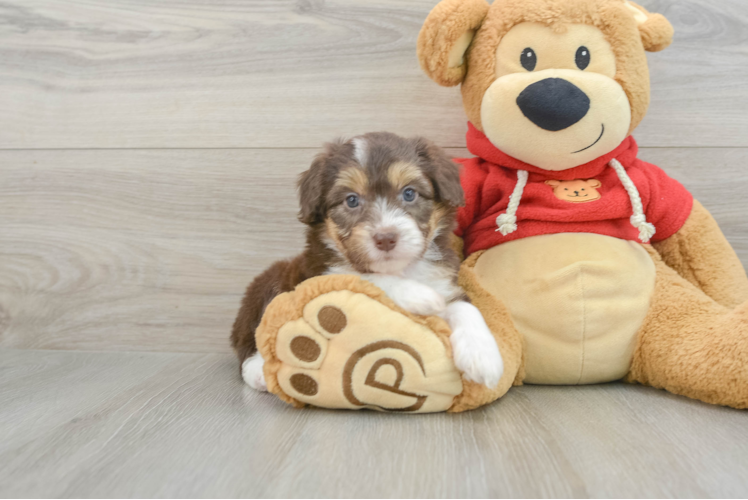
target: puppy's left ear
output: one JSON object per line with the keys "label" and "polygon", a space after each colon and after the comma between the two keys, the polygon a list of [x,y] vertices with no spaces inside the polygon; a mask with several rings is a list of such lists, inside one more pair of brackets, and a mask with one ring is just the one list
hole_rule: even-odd
{"label": "puppy's left ear", "polygon": [[640,34],[645,50],[652,52],[657,52],[663,50],[669,46],[672,42],[674,34],[674,29],[668,20],[660,14],[653,14],[637,4],[629,0],[626,0],[626,6],[632,13],[638,24]]}
{"label": "puppy's left ear", "polygon": [[328,166],[337,149],[340,147],[340,142],[336,143],[329,143],[325,145],[325,150],[316,156],[308,170],[300,174],[297,185],[300,205],[299,219],[303,224],[311,225],[323,222],[327,209],[325,195],[325,189],[326,179],[329,174],[329,170]]}
{"label": "puppy's left ear", "polygon": [[416,147],[420,158],[424,167],[424,171],[434,185],[436,200],[444,202],[455,207],[464,205],[465,203],[463,190],[460,181],[460,166],[450,158],[442,149],[426,139],[422,138],[416,138]]}

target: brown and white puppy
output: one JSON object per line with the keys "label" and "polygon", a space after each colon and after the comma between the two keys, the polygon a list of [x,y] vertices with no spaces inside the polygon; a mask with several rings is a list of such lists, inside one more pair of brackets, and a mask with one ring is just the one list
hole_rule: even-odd
{"label": "brown and white puppy", "polygon": [[480,312],[470,304],[457,284],[459,258],[449,244],[455,223],[456,207],[463,203],[458,166],[439,148],[423,138],[405,139],[389,133],[370,133],[348,141],[328,144],[299,180],[300,220],[307,225],[307,246],[304,252],[292,260],[277,262],[253,281],[248,288],[232,332],[232,343],[242,363],[242,377],[253,389],[266,390],[262,369],[263,361],[256,349],[254,334],[266,306],[279,293],[289,291],[305,279],[322,274],[355,274],[377,285],[399,306],[415,314],[442,315],[454,330],[450,338],[456,366],[471,380],[493,387],[497,385],[503,371],[503,363],[497,346]]}

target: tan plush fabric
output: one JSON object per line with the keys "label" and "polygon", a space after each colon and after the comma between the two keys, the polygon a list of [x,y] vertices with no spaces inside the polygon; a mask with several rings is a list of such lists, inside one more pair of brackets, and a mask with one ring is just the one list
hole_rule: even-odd
{"label": "tan plush fabric", "polygon": [[376,287],[356,277],[335,275],[313,278],[301,284],[295,291],[278,296],[267,308],[257,332],[258,347],[265,361],[264,371],[269,391],[295,406],[306,404],[329,408],[362,409],[423,413],[448,410],[453,404],[456,396],[463,392],[463,382],[451,359],[450,330],[444,321],[437,317],[420,318],[401,310]]}
{"label": "tan plush fabric", "polygon": [[[537,22],[551,26],[560,31],[568,24],[590,24],[602,30],[615,52],[618,67],[615,77],[627,94],[632,110],[630,131],[634,130],[645,114],[649,104],[649,76],[644,49],[654,51],[666,48],[672,39],[673,29],[667,20],[659,14],[649,14],[645,9],[624,0],[496,0],[489,8],[483,0],[443,0],[432,11],[422,29],[418,42],[419,59],[426,73],[440,85],[455,85],[462,81],[463,102],[469,120],[481,131],[481,102],[486,90],[497,77],[495,54],[502,37],[515,25],[526,22]],[[468,52],[467,65],[449,69],[449,58],[455,43],[464,33],[479,27]],[[639,24],[629,5],[633,5],[648,17],[644,23]]]}
{"label": "tan plush fabric", "polygon": [[464,260],[464,240],[453,233],[450,236],[452,249],[456,252],[461,261]]}
{"label": "tan plush fabric", "polygon": [[484,252],[475,252],[462,264],[459,275],[459,284],[466,292],[471,301],[482,313],[498,344],[504,363],[504,372],[498,386],[493,389],[468,381],[464,381],[464,391],[456,400],[450,411],[455,412],[463,411],[479,407],[495,400],[504,395],[512,385],[521,385],[524,378],[523,353],[523,340],[513,323],[509,310],[501,301],[486,291],[481,285],[475,271],[476,263]]}
{"label": "tan plush fabric", "polygon": [[645,50],[652,52],[657,52],[663,50],[669,46],[672,42],[674,34],[674,29],[668,20],[660,14],[652,14],[642,7],[632,2],[628,2],[629,5],[638,10],[644,14],[643,21],[639,23],[639,18],[636,19],[639,24],[639,29]]}
{"label": "tan plush fabric", "polygon": [[583,23],[595,26],[603,32],[616,54],[617,68],[615,79],[624,89],[631,105],[631,116],[630,131],[634,130],[644,116],[649,104],[649,74],[639,26],[624,1],[596,0],[496,0],[492,5],[481,29],[476,33],[469,53],[468,66],[470,70],[467,74],[462,87],[463,101],[469,120],[481,131],[480,106],[485,91],[496,78],[495,52],[501,39],[513,26],[525,22],[537,22],[549,25],[561,31],[565,24]]}
{"label": "tan plush fabric", "polygon": [[[596,159],[600,153],[614,150],[630,133],[631,110],[625,89],[615,80],[617,65],[615,53],[603,32],[594,26],[581,24],[565,25],[562,33],[544,24],[528,22],[517,24],[504,35],[497,48],[495,70],[497,78],[485,91],[481,99],[481,127],[488,139],[504,153],[546,170],[565,170]],[[593,103],[583,118],[572,127],[545,133],[534,123],[527,119],[517,100],[527,88],[550,78],[560,79],[572,84],[584,93]],[[592,54],[590,63],[584,71],[579,71],[573,56],[582,44]],[[527,71],[521,65],[519,56],[525,48],[531,48],[536,56],[537,62],[534,71]],[[595,146],[570,155],[558,154],[579,150],[594,142]],[[606,128],[601,137],[601,124]]]}
{"label": "tan plush fabric", "polygon": [[470,34],[479,28],[489,7],[485,0],[444,0],[437,5],[429,15],[419,35],[417,46],[417,53],[422,69],[437,83],[444,86],[453,86],[462,82],[467,69],[463,55],[457,53],[469,46]]}
{"label": "tan plush fabric", "polygon": [[656,251],[650,247],[650,252],[657,268],[657,278],[651,308],[640,333],[630,372],[625,379],[629,382],[637,382],[710,403],[748,409],[748,303],[744,302],[732,310],[720,305],[662,261]]}
{"label": "tan plush fabric", "polygon": [[651,259],[641,245],[611,237],[586,233],[564,233],[526,238],[506,243],[487,250],[477,261],[474,272],[483,288],[507,305],[517,329],[524,339],[526,384],[591,384],[618,380],[628,373],[638,332],[648,312],[655,279],[655,269]]}
{"label": "tan plush fabric", "polygon": [[[647,384],[711,403],[745,409],[748,405],[748,279],[738,258],[707,211],[697,201],[686,224],[673,237],[654,245],[616,254],[615,246],[634,244],[623,242],[604,250],[582,243],[565,245],[557,243],[572,235],[556,235],[559,239],[533,249],[531,239],[472,254],[460,269],[460,282],[473,303],[482,311],[500,346],[505,365],[504,376],[498,388],[491,390],[467,383],[451,411],[470,408],[490,402],[524,380],[575,383],[606,380],[622,375],[630,361],[627,381]],[[439,83],[452,85],[462,79],[463,103],[469,120],[481,131],[487,132],[481,119],[482,106],[495,97],[486,92],[500,76],[496,89],[502,96],[518,94],[497,87],[504,79],[523,78],[523,71],[508,71],[519,49],[511,44],[512,28],[541,26],[549,33],[574,35],[571,26],[583,24],[599,29],[614,55],[614,75],[602,67],[592,72],[611,77],[622,87],[631,109],[628,133],[637,128],[649,105],[649,76],[645,51],[661,51],[671,43],[674,29],[662,15],[652,13],[628,0],[494,0],[467,49],[467,65],[448,75],[443,65],[432,61],[456,61],[453,42],[463,33],[475,29],[474,17],[456,7],[460,0],[445,0],[433,10],[419,38],[423,63],[429,75]],[[569,78],[563,63],[552,64],[553,55],[545,59],[557,77]],[[517,123],[518,116],[509,116],[499,105],[487,110],[509,123]],[[595,351],[587,335],[579,332],[597,332],[605,347]],[[536,144],[533,148],[566,151],[563,144]],[[587,370],[587,357],[598,358],[599,364]],[[587,310],[581,297],[598,298]],[[513,132],[501,129],[493,134],[504,139]],[[591,51],[604,55],[606,46],[599,43]],[[507,55],[497,51],[506,36]],[[613,91],[604,100],[618,99]],[[532,35],[544,52],[542,40]],[[546,43],[555,36],[542,34]],[[443,26],[448,37],[438,32]]]}
{"label": "tan plush fabric", "polygon": [[694,201],[692,212],[683,227],[674,235],[666,240],[653,244],[654,248],[658,251],[665,263],[694,285],[702,290],[710,297],[725,307],[734,307],[748,300],[748,278],[741,262],[711,215],[698,201]]}
{"label": "tan plush fabric", "polygon": [[[630,370],[623,380],[648,385],[709,403],[748,409],[748,302],[743,302],[733,309],[720,305],[666,264],[651,245],[641,245],[651,258],[655,268],[655,283],[649,310],[638,333]],[[464,262],[460,274],[460,282],[472,300],[483,312],[500,346],[505,365],[504,376],[497,390],[491,391],[484,387],[466,385],[464,394],[457,399],[467,405],[486,404],[501,396],[509,389],[511,379],[518,386],[524,379],[524,340],[515,327],[506,306],[482,287],[475,271],[475,264],[485,252],[477,252]]]}

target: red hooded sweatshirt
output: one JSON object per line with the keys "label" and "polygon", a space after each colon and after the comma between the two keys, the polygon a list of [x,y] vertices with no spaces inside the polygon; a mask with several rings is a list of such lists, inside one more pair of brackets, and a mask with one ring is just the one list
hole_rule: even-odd
{"label": "red hooded sweatshirt", "polygon": [[[464,238],[466,255],[510,241],[531,236],[572,232],[601,234],[622,239],[641,242],[640,230],[632,224],[636,191],[640,197],[646,223],[653,225],[655,232],[652,241],[661,241],[671,236],[681,228],[690,214],[694,198],[680,183],[666,175],[659,167],[637,159],[638,147],[633,137],[628,137],[613,151],[584,165],[561,171],[547,171],[523,162],[507,155],[495,147],[484,134],[468,122],[467,148],[477,158],[455,159],[462,165],[461,182],[465,193],[466,205],[459,210],[457,235]],[[517,189],[521,170],[528,173],[526,186],[521,191],[516,209],[516,227],[502,235],[496,218],[507,213],[511,196]],[[610,164],[614,159],[619,161],[626,173],[621,176]],[[633,196],[624,185],[624,178],[630,179],[629,187],[633,189]],[[587,180],[583,184],[564,181]]]}

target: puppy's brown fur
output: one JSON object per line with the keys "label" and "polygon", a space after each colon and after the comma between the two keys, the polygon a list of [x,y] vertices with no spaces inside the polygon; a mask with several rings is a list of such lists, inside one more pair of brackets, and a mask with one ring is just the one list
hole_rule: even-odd
{"label": "puppy's brown fur", "polygon": [[[362,274],[376,272],[375,265],[367,251],[372,236],[367,229],[372,218],[376,216],[376,207],[385,204],[405,214],[414,221],[426,244],[412,260],[428,259],[435,269],[440,269],[455,282],[460,259],[450,246],[450,235],[454,229],[456,208],[463,203],[463,193],[460,184],[458,166],[439,148],[423,138],[405,139],[389,133],[371,133],[349,141],[328,144],[299,179],[300,221],[307,225],[305,251],[293,259],[277,262],[257,277],[248,287],[232,330],[231,341],[241,363],[256,352],[255,333],[265,309],[276,295],[292,290],[304,280],[338,269],[348,269]],[[417,191],[417,200],[405,203],[402,194],[407,187]],[[347,206],[347,198],[354,193],[361,202],[355,209]]]}

